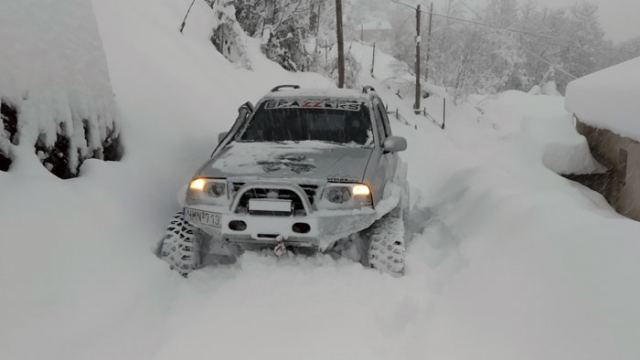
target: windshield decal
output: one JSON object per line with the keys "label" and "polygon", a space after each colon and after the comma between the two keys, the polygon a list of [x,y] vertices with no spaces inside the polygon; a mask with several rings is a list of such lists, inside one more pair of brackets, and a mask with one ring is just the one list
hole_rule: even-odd
{"label": "windshield decal", "polygon": [[265,104],[264,108],[268,110],[279,109],[325,109],[351,111],[358,112],[361,108],[361,103],[357,101],[353,100],[322,99],[321,99],[279,99],[275,100],[268,100]]}

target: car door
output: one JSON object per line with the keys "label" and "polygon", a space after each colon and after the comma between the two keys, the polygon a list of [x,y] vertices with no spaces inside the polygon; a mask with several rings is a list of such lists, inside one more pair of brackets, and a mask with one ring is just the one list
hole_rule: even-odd
{"label": "car door", "polygon": [[[385,163],[386,168],[385,175],[385,184],[393,182],[396,174],[397,168],[399,161],[399,157],[397,153],[393,153],[383,152],[383,156],[385,157]],[[380,98],[378,100],[378,107],[382,120],[385,133],[385,138],[392,136],[392,131],[386,107],[384,105]]]}
{"label": "car door", "polygon": [[380,100],[376,99],[373,103],[373,110],[376,131],[378,136],[378,142],[370,160],[370,165],[367,169],[367,175],[366,177],[369,181],[372,188],[373,194],[374,205],[383,199],[386,184],[392,181],[395,173],[395,169],[397,165],[397,155],[392,153],[388,153],[384,151],[383,146],[385,139],[391,135],[388,120],[384,106]]}

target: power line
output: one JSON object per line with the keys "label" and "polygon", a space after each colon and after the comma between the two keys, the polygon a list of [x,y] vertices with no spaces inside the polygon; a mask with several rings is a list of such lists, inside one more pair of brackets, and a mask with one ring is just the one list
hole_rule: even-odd
{"label": "power line", "polygon": [[[478,21],[466,19],[449,15],[441,14],[433,12],[433,16],[437,16],[443,18],[455,21],[472,24],[489,28],[496,30],[501,31],[516,33],[526,35],[534,37],[543,38],[554,40],[562,40],[569,41],[569,39],[565,39],[554,36],[530,32],[528,31],[505,27],[499,27],[489,24]],[[417,8],[401,1],[397,0],[393,0],[392,2],[397,4],[411,9],[415,11]],[[564,45],[559,43],[554,43],[554,45]],[[421,12],[428,13],[427,11],[421,10]]]}
{"label": "power line", "polygon": [[[554,40],[568,40],[549,35],[541,34],[510,28],[506,28],[494,26],[489,24],[477,21],[465,19],[457,17],[435,13],[432,14],[436,16],[456,21],[461,22],[472,24],[489,28],[496,30],[501,31],[516,33],[536,37],[549,39]],[[557,43],[556,45],[562,45]]]}
{"label": "power line", "polygon": [[546,59],[542,56],[530,50],[523,46],[524,47],[521,47],[524,51],[535,57],[539,60],[542,61],[553,68],[568,76],[572,79],[574,80],[578,78],[578,77],[570,73],[562,68],[561,66],[554,64],[550,61]]}

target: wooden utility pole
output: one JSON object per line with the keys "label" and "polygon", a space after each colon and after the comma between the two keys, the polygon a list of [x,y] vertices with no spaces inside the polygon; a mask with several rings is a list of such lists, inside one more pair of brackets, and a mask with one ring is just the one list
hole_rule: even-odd
{"label": "wooden utility pole", "polygon": [[374,74],[375,60],[376,44],[374,41],[373,45],[372,54],[372,61],[370,73],[372,78],[374,78]]}
{"label": "wooden utility pole", "polygon": [[342,0],[336,0],[336,10],[337,38],[338,60],[338,88],[344,88],[345,75],[344,52],[343,33],[342,10]]}
{"label": "wooden utility pole", "polygon": [[420,79],[421,75],[420,68],[420,46],[421,38],[420,34],[421,26],[420,24],[421,20],[421,7],[419,4],[416,8],[416,52],[415,73],[416,79],[415,98],[414,111],[416,114],[420,112],[421,103],[421,90]]}
{"label": "wooden utility pole", "polygon": [[430,4],[429,19],[428,29],[427,40],[426,58],[425,63],[425,80],[428,81],[429,70],[430,52],[430,51],[432,39],[431,33],[432,35],[432,29],[433,9],[433,2]]}

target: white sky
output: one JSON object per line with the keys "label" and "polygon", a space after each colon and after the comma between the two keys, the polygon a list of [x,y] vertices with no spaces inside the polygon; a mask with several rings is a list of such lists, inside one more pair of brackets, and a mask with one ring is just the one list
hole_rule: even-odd
{"label": "white sky", "polygon": [[[607,33],[608,38],[617,42],[640,36],[640,0],[589,0],[589,2],[597,4],[600,9],[599,14],[601,23],[604,29]],[[538,0],[539,4],[551,7],[572,5],[580,0]]]}

